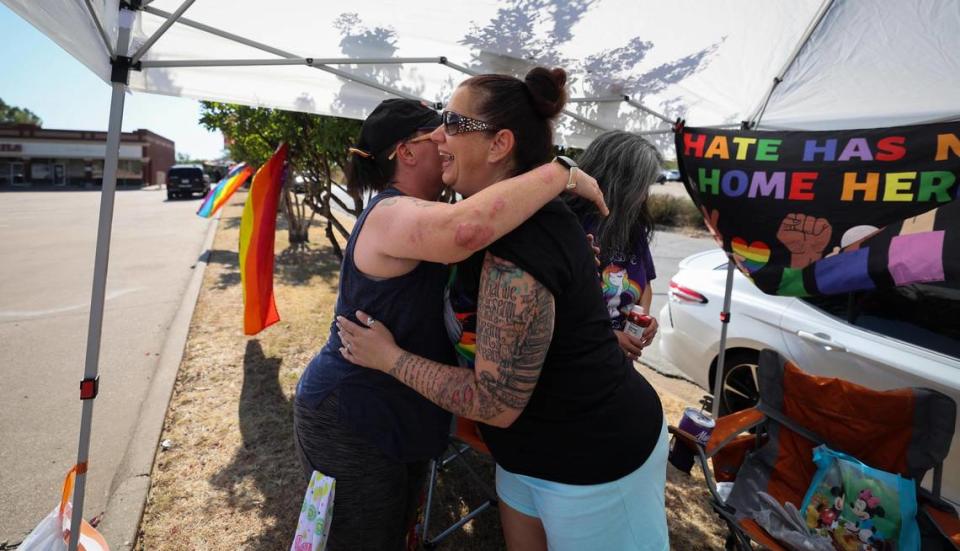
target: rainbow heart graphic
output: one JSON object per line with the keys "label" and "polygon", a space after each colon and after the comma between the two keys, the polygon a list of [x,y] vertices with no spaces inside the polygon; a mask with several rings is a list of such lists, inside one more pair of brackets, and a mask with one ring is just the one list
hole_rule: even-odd
{"label": "rainbow heart graphic", "polygon": [[764,267],[769,260],[770,256],[770,248],[764,243],[760,241],[755,241],[748,244],[743,238],[735,237],[731,242],[733,254],[743,258],[743,264],[751,274],[752,274]]}

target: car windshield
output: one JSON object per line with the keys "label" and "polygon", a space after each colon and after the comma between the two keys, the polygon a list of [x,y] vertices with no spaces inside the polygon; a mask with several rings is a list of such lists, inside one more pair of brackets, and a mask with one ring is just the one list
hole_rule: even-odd
{"label": "car windshield", "polygon": [[169,170],[168,176],[172,178],[202,178],[203,174],[202,170],[197,168],[173,168]]}

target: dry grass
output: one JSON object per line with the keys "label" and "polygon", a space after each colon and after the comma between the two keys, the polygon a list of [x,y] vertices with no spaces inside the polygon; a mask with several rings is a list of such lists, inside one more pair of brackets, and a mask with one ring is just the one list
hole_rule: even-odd
{"label": "dry grass", "polygon": [[[156,455],[151,486],[136,548],[141,550],[192,549],[289,549],[305,485],[292,443],[292,403],[296,381],[307,362],[326,340],[337,290],[339,264],[319,227],[311,229],[311,250],[294,253],[287,250],[286,233],[278,230],[275,293],[282,321],[251,339],[242,333],[242,303],[237,254],[238,233],[243,193],[226,206],[215,241],[161,438],[172,442],[171,448]],[[688,477],[669,466],[666,501],[673,549],[691,550],[723,548],[718,520],[706,505],[702,478]],[[431,536],[486,498],[483,490],[473,481],[459,460],[440,475]],[[447,540],[442,548],[492,550],[504,548],[496,511],[487,511]],[[661,392],[668,419],[676,422],[685,403],[673,395]],[[493,467],[489,461],[468,454],[467,463],[492,485]]]}

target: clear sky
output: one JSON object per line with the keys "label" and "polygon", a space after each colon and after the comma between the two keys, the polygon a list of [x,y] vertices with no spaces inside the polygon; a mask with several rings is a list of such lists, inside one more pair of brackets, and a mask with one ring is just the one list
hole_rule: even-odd
{"label": "clear sky", "polygon": [[[105,131],[107,126],[111,88],[44,35],[0,3],[0,96],[7,104],[30,109],[42,119],[44,128],[95,130]],[[198,124],[199,103],[194,100],[136,92],[127,96],[122,130],[128,131],[144,128],[173,140],[178,153],[187,153],[193,158],[205,159],[220,157],[224,141],[219,132],[209,132]]]}

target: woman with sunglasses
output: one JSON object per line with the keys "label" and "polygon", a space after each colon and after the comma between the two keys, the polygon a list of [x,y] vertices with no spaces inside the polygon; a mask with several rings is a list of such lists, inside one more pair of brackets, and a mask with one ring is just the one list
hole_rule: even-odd
{"label": "woman with sunglasses", "polygon": [[[351,193],[378,192],[357,220],[346,247],[335,314],[348,317],[359,308],[372,313],[395,329],[397,342],[421,356],[447,364],[455,360],[444,333],[442,305],[444,285],[449,275],[445,263],[459,262],[510,231],[567,188],[598,201],[603,211],[602,197],[595,181],[584,173],[572,181],[561,167],[541,167],[453,205],[434,202],[444,189],[437,147],[428,137],[442,122],[437,113],[416,101],[393,99],[382,102],[365,121],[346,174]],[[336,479],[334,512],[328,542],[328,549],[400,550],[415,514],[429,460],[444,450],[448,437],[451,415],[387,375],[355,366],[341,356],[341,342],[331,326],[330,338],[301,376],[295,397],[294,428],[297,449],[308,481],[314,469]]]}
{"label": "woman with sunglasses", "polygon": [[[447,292],[446,321],[461,363],[470,370],[427,358],[394,342],[390,323],[362,310],[355,314],[360,323],[338,316],[344,358],[388,374],[452,413],[480,422],[480,430],[497,463],[496,480],[503,530],[509,550],[626,549],[669,549],[664,504],[667,438],[659,397],[622,352],[612,330],[591,250],[583,243],[582,225],[562,200],[551,201],[518,228],[455,266]],[[503,180],[538,166],[562,167],[574,179],[579,172],[572,161],[549,162],[552,149],[552,121],[565,105],[565,71],[535,68],[522,80],[500,74],[469,78],[456,89],[444,114],[445,128],[433,132],[443,163],[443,182],[469,198],[483,194]]]}
{"label": "woman with sunglasses", "polygon": [[603,286],[603,297],[607,305],[615,335],[628,358],[636,359],[656,335],[658,324],[654,317],[641,337],[634,337],[624,331],[626,317],[633,305],[640,304],[649,314],[652,300],[651,281],[657,277],[649,246],[653,231],[653,224],[647,205],[650,188],[655,181],[663,162],[662,156],[654,145],[641,136],[619,130],[614,130],[602,134],[594,140],[578,159],[579,166],[597,179],[610,210],[610,217],[602,216],[589,202],[573,198],[565,198],[567,203],[578,217],[586,232],[595,235],[602,252],[600,270]]}

